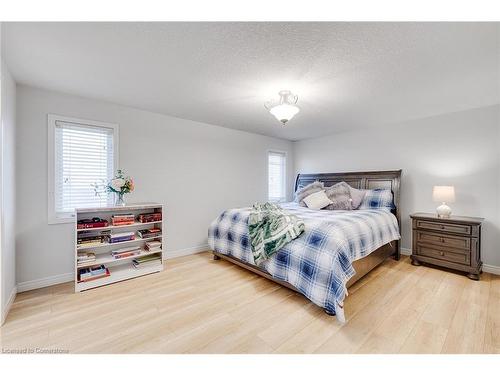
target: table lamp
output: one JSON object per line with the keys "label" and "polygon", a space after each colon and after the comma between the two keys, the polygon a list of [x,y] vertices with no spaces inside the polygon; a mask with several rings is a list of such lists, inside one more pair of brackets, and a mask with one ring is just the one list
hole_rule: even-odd
{"label": "table lamp", "polygon": [[433,200],[436,202],[440,202],[442,203],[436,210],[439,218],[449,218],[451,214],[451,208],[445,203],[451,203],[455,202],[455,193],[454,186],[433,186]]}

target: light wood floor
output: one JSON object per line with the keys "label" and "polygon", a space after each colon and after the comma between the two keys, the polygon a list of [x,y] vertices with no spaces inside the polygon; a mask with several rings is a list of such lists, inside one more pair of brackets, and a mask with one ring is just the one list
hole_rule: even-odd
{"label": "light wood floor", "polygon": [[474,282],[461,275],[431,268],[410,266],[407,256],[398,262],[390,259],[352,287],[345,304],[347,323],[342,326],[302,296],[223,260],[213,261],[210,254],[204,253],[168,261],[164,272],[76,294],[70,283],[18,294],[4,326],[0,329],[2,349],[39,348],[68,350],[73,353],[500,353],[500,276],[483,274],[480,282]]}

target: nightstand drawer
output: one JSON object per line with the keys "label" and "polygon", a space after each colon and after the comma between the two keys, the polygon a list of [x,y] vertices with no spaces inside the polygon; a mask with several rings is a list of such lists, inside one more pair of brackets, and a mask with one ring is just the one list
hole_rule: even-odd
{"label": "nightstand drawer", "polygon": [[449,251],[442,249],[436,249],[429,246],[418,243],[416,247],[417,247],[416,251],[418,255],[431,258],[438,259],[450,262],[466,265],[470,265],[470,252],[457,252]]}
{"label": "nightstand drawer", "polygon": [[432,232],[424,231],[415,231],[415,234],[417,242],[423,242],[433,244],[440,246],[450,247],[455,248],[461,249],[469,251],[471,244],[471,239],[468,237],[454,236],[441,234],[437,234]]}
{"label": "nightstand drawer", "polygon": [[471,226],[467,225],[458,224],[444,223],[432,222],[434,221],[416,220],[416,229],[424,229],[437,231],[444,232],[454,233],[466,235],[471,235]]}

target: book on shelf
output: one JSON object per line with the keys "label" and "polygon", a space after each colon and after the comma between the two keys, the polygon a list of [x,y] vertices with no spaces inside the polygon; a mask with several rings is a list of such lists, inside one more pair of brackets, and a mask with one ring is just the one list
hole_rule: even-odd
{"label": "book on shelf", "polygon": [[113,226],[117,226],[134,224],[135,218],[134,214],[114,214],[116,215],[112,215],[111,219],[112,223]]}
{"label": "book on shelf", "polygon": [[88,242],[90,243],[85,243],[79,244],[77,245],[77,249],[81,249],[90,248],[96,247],[105,243],[107,242]]}
{"label": "book on shelf", "polygon": [[125,232],[121,233],[114,233],[109,235],[109,242],[112,243],[116,243],[126,241],[135,240],[135,233],[133,232]]}
{"label": "book on shelf", "polygon": [[119,221],[117,222],[113,221],[112,224],[114,226],[122,226],[131,225],[135,223],[135,221],[133,220],[127,220],[125,221]]}
{"label": "book on shelf", "polygon": [[113,214],[111,217],[114,219],[119,220],[123,220],[134,219],[135,217],[133,213],[121,213],[119,214]]}
{"label": "book on shelf", "polygon": [[161,249],[162,242],[157,240],[153,240],[145,243],[145,250],[149,251],[154,250]]}
{"label": "book on shelf", "polygon": [[160,235],[161,235],[161,229],[159,228],[149,228],[151,229],[146,229],[138,230],[137,233],[140,238],[147,238],[156,237]]}
{"label": "book on shelf", "polygon": [[136,259],[134,259],[134,262],[141,263],[145,263],[151,261],[153,261],[159,259],[161,260],[161,254],[152,254]]}
{"label": "book on shelf", "polygon": [[141,246],[128,246],[130,247],[126,247],[112,250],[111,253],[114,254],[118,254],[133,251],[142,249],[139,247]]}
{"label": "book on shelf", "polygon": [[77,264],[80,265],[78,266],[92,263],[96,261],[96,257],[95,253],[91,252],[83,252],[77,254]]}
{"label": "book on shelf", "polygon": [[77,239],[77,243],[78,247],[83,247],[87,246],[89,247],[100,244],[108,242],[108,237],[111,233],[111,230],[107,230],[93,231],[83,231],[78,234]]}
{"label": "book on shelf", "polygon": [[110,223],[106,220],[102,219],[95,217],[97,218],[89,219],[84,219],[78,220],[77,225],[77,229],[97,228],[102,227],[107,227]]}
{"label": "book on shelf", "polygon": [[158,212],[159,213],[154,213],[142,214],[138,215],[138,221],[142,223],[146,223],[150,222],[161,221],[162,219],[162,213]]}
{"label": "book on shelf", "polygon": [[145,263],[137,263],[133,262],[133,267],[136,269],[142,269],[151,267],[156,266],[160,266],[162,263],[160,259],[157,260]]}
{"label": "book on shelf", "polygon": [[80,245],[94,244],[98,244],[106,242],[107,236],[108,235],[81,235],[83,236],[78,236],[77,240],[77,244]]}
{"label": "book on shelf", "polygon": [[116,254],[112,256],[116,259],[122,259],[132,257],[140,254],[141,252],[141,250],[137,250],[139,251],[134,251],[126,253]]}
{"label": "book on shelf", "polygon": [[108,268],[103,265],[98,266],[85,268],[78,270],[78,281],[81,282],[86,282],[110,276],[110,272]]}
{"label": "book on shelf", "polygon": [[129,236],[134,236],[135,234],[132,230],[131,232],[127,232],[113,233],[108,236],[113,239],[113,238],[117,238]]}
{"label": "book on shelf", "polygon": [[162,264],[161,258],[161,254],[152,254],[143,257],[137,258],[132,261],[133,266],[137,269],[151,267],[151,266],[160,265]]}
{"label": "book on shelf", "polygon": [[128,247],[120,249],[112,250],[111,254],[115,259],[118,259],[125,258],[141,254],[142,249],[138,246],[134,246],[136,247]]}

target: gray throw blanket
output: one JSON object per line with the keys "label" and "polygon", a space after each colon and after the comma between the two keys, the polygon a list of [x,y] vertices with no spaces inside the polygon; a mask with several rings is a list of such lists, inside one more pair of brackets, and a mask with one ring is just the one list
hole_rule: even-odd
{"label": "gray throw blanket", "polygon": [[279,206],[268,202],[263,204],[254,204],[248,220],[248,226],[251,246],[255,264],[259,265],[284,246],[304,232],[305,228],[304,222],[296,216],[288,213]]}

